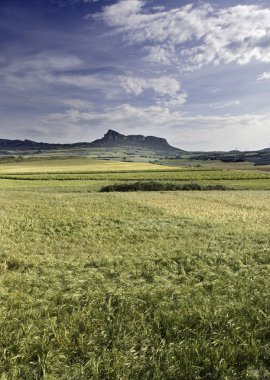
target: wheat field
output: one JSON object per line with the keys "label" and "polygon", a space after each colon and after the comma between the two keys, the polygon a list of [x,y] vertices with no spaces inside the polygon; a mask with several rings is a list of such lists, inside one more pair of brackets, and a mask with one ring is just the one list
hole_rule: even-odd
{"label": "wheat field", "polygon": [[270,242],[269,231],[270,209],[270,193],[266,190],[167,192],[103,193],[98,192],[101,183],[93,180],[90,191],[83,191],[76,181],[67,181],[69,185],[55,185],[53,181],[21,181],[0,179],[1,204],[0,243],[0,368],[1,380],[32,380],[37,379],[56,380],[145,380],[208,380],[270,379],[269,317],[270,305]]}

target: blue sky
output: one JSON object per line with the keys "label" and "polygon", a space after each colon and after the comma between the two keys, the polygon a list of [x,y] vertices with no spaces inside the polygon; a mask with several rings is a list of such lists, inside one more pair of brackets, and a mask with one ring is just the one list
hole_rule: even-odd
{"label": "blue sky", "polygon": [[32,139],[37,141],[60,142],[90,141],[100,137],[110,128],[125,134],[137,134],[154,135],[167,138],[171,144],[187,150],[226,150],[238,148],[244,150],[268,147],[270,143],[270,1],[251,1],[223,0],[219,1],[149,0],[0,0],[0,138]]}

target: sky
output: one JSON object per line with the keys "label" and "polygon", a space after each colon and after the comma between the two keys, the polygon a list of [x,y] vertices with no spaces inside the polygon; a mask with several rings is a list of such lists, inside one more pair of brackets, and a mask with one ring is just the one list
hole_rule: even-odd
{"label": "sky", "polygon": [[92,141],[112,129],[124,134],[152,135],[166,138],[170,144],[186,150],[250,150],[270,147],[270,2],[266,0],[221,0],[217,1],[149,0],[0,0],[0,139],[29,139],[37,141],[65,143],[83,141]]}

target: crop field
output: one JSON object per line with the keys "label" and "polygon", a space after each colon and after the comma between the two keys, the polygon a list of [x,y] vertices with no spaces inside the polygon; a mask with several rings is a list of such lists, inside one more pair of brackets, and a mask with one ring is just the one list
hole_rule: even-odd
{"label": "crop field", "polygon": [[5,164],[0,165],[0,173],[9,174],[16,173],[14,174],[35,173],[72,173],[105,172],[116,171],[149,170],[153,169],[158,170],[163,170],[164,166],[145,163],[122,162],[95,160],[91,160],[84,158],[80,159],[77,158],[73,159],[44,160],[20,162]]}
{"label": "crop field", "polygon": [[223,165],[211,167],[176,167],[147,163],[122,162],[90,160],[85,159],[45,160],[31,162],[22,162],[0,165],[0,188],[7,188],[12,190],[18,188],[22,189],[54,191],[58,190],[78,192],[79,191],[97,191],[100,187],[111,183],[137,181],[152,181],[178,183],[197,182],[203,185],[222,185],[229,188],[246,190],[251,189],[261,189],[270,190],[270,172],[267,171],[268,167],[263,168],[249,167],[240,169],[238,164],[236,164],[236,169],[223,167]]}
{"label": "crop field", "polygon": [[[123,163],[80,159],[4,164],[0,164],[0,337],[0,380],[240,380],[270,380],[270,236],[269,231],[270,209],[270,172],[255,170],[212,168],[176,168],[145,163]],[[184,183],[221,184],[235,190],[221,191],[167,191],[120,193],[100,193],[101,186],[114,183],[151,180],[161,182]]]}

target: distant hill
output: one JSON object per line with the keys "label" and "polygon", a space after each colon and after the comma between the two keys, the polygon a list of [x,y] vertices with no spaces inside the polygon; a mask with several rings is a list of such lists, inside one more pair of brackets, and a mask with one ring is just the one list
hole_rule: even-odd
{"label": "distant hill", "polygon": [[91,145],[95,147],[137,147],[146,148],[154,151],[161,152],[175,153],[179,152],[179,153],[183,152],[183,151],[168,144],[166,139],[153,136],[134,135],[130,135],[126,136],[117,132],[113,130],[109,129],[107,133],[105,134],[103,138],[94,141]]}
{"label": "distant hill", "polygon": [[0,150],[3,151],[15,151],[30,150],[51,149],[59,146],[59,144],[52,144],[40,142],[36,142],[29,140],[18,140],[0,139]]}
{"label": "distant hill", "polygon": [[270,165],[270,148],[263,149],[256,151],[248,151],[242,152],[237,150],[233,150],[228,152],[217,151],[205,152],[187,152],[172,146],[163,138],[153,136],[133,135],[127,135],[121,134],[116,131],[109,129],[102,138],[96,140],[91,142],[81,142],[69,144],[54,144],[41,142],[37,142],[30,140],[18,140],[0,139],[0,156],[32,154],[50,151],[64,150],[73,154],[73,150],[84,148],[88,149],[95,148],[103,148],[105,152],[111,148],[124,148],[126,152],[136,149],[147,149],[157,154],[174,156],[179,158],[183,154],[188,155],[191,160],[211,161],[236,162],[251,162],[255,165]]}
{"label": "distant hill", "polygon": [[82,142],[70,144],[54,144],[39,142],[28,140],[17,140],[0,139],[0,151],[10,152],[23,151],[34,151],[76,148],[93,148],[102,147],[106,148],[113,147],[131,147],[146,148],[157,152],[172,153],[181,153],[183,151],[168,144],[166,139],[153,136],[132,135],[126,136],[113,130],[109,129],[107,133],[100,139],[90,142]]}

